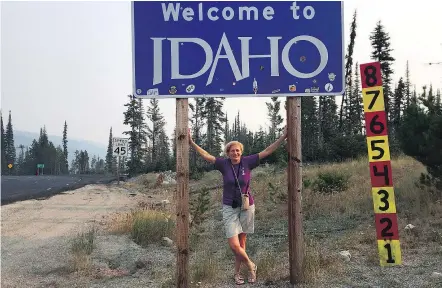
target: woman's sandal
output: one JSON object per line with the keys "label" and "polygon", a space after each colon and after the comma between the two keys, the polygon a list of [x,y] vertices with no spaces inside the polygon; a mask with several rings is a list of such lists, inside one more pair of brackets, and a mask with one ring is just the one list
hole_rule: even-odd
{"label": "woman's sandal", "polygon": [[257,266],[255,263],[254,266],[255,266],[253,270],[249,271],[248,283],[252,284],[256,282],[257,275],[256,277]]}
{"label": "woman's sandal", "polygon": [[244,278],[238,273],[236,273],[235,275],[234,273],[234,277],[235,283],[236,285],[240,285],[245,284]]}

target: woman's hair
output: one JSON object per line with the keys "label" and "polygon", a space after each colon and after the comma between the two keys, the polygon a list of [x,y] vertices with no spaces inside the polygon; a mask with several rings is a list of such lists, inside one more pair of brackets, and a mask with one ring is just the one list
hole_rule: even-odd
{"label": "woman's hair", "polygon": [[227,156],[232,145],[239,145],[241,152],[245,151],[244,150],[243,144],[237,141],[232,141],[230,142],[225,145],[224,152],[226,156]]}

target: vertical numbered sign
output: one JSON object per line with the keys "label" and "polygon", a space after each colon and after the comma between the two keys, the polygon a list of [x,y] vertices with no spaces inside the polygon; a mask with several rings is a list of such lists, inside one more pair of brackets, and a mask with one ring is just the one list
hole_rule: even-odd
{"label": "vertical numbered sign", "polygon": [[401,264],[401,255],[395,200],[388,136],[387,118],[384,107],[384,97],[382,83],[380,63],[378,62],[360,64],[360,71],[362,87],[362,92],[365,120],[366,134],[373,202],[375,215],[375,222],[377,238],[377,243],[381,266],[393,266]]}

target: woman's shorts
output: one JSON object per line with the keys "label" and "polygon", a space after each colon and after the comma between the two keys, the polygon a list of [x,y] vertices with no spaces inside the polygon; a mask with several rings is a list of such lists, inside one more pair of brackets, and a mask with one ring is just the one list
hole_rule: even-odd
{"label": "woman's shorts", "polygon": [[248,210],[241,211],[241,207],[233,208],[230,206],[223,204],[222,210],[224,226],[226,237],[230,238],[237,235],[241,233],[254,233],[255,205],[251,205]]}

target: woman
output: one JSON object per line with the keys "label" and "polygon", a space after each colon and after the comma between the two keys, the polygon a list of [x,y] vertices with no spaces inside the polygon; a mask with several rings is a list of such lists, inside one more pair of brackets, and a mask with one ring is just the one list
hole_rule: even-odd
{"label": "woman", "polygon": [[[255,208],[253,195],[250,192],[251,171],[259,165],[260,160],[272,154],[281,144],[287,136],[287,128],[285,128],[282,136],[267,148],[261,152],[253,155],[243,156],[243,144],[237,141],[231,141],[225,147],[224,152],[229,158],[221,158],[215,157],[207,152],[196,144],[192,139],[189,128],[189,142],[194,149],[207,161],[215,165],[215,168],[223,174],[223,203],[222,208],[224,227],[228,243],[235,255],[235,270],[234,277],[236,285],[245,284],[244,279],[240,273],[240,267],[243,262],[247,265],[249,272],[248,283],[255,283],[257,266],[251,261],[245,251],[246,243],[246,235],[249,233],[254,233],[254,226]],[[249,199],[249,207],[246,211],[241,209],[241,193],[247,194]]]}

